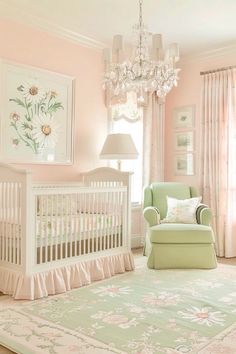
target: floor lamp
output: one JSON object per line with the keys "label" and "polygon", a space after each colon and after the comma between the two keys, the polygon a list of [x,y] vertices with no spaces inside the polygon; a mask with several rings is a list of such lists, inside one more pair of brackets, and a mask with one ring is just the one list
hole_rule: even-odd
{"label": "floor lamp", "polygon": [[121,160],[126,159],[136,159],[138,156],[138,152],[130,134],[123,134],[119,133],[117,134],[109,134],[106,139],[100,154],[100,158],[102,159],[113,160],[117,160],[117,164],[118,170],[121,170]]}

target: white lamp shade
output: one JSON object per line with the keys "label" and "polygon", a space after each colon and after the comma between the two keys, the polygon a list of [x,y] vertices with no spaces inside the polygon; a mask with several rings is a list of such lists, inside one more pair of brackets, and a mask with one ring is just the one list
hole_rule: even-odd
{"label": "white lamp shade", "polygon": [[132,139],[130,135],[128,134],[109,134],[106,139],[100,154],[100,158],[103,159],[114,159],[118,160],[125,159],[136,159],[138,156],[138,152]]}

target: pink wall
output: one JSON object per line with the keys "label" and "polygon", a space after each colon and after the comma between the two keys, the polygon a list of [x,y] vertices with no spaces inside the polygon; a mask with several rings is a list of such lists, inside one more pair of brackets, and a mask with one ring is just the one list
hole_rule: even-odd
{"label": "pink wall", "polygon": [[78,44],[68,41],[30,27],[6,20],[0,20],[0,57],[8,60],[49,70],[71,76],[75,78],[75,114],[74,137],[74,163],[72,166],[32,165],[27,166],[33,171],[33,178],[36,180],[75,180],[79,172],[88,170],[105,164],[100,160],[98,156],[107,132],[107,128],[106,109],[103,102],[103,94],[101,86],[102,72],[103,69],[102,64],[101,53],[99,50],[82,47]]}
{"label": "pink wall", "polygon": [[[181,69],[178,87],[173,89],[171,93],[167,97],[166,101],[165,132],[165,181],[177,181],[186,183],[200,188],[200,120],[201,98],[201,92],[202,78],[200,75],[200,71],[212,70],[215,69],[236,64],[236,48],[230,52],[222,52],[216,56],[210,56],[206,57],[200,56],[193,59],[186,60],[180,65]],[[174,108],[192,104],[196,105],[195,140],[195,176],[176,176],[174,173],[174,143],[173,110]]]}

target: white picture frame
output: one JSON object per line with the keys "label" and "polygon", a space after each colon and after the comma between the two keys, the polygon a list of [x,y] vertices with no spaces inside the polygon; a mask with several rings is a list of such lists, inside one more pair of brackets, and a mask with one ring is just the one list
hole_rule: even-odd
{"label": "white picture frame", "polygon": [[9,163],[58,164],[69,165],[73,163],[73,140],[74,104],[74,78],[64,75],[34,67],[22,65],[17,63],[1,60],[0,65],[1,74],[0,78],[1,82],[1,87],[0,128],[0,160]]}
{"label": "white picture frame", "polygon": [[174,140],[175,148],[176,151],[189,151],[189,152],[194,150],[194,132],[192,131],[180,131],[182,132],[176,131],[178,132],[175,132]]}
{"label": "white picture frame", "polygon": [[184,175],[189,176],[194,175],[194,162],[195,164],[194,158],[194,154],[192,153],[183,153],[181,154],[176,154],[174,157],[174,167],[175,175]]}
{"label": "white picture frame", "polygon": [[174,110],[174,128],[177,129],[193,129],[195,125],[195,105],[186,105],[188,106],[176,107]]}

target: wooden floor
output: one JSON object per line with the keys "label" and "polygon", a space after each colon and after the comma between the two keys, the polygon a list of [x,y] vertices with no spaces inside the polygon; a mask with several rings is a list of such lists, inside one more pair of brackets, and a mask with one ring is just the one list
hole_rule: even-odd
{"label": "wooden floor", "polygon": [[[218,263],[231,265],[235,265],[236,267],[236,257],[234,258],[218,258]],[[141,249],[134,249],[133,252],[136,261],[137,261],[141,258],[143,254],[143,250]],[[15,353],[0,345],[0,354],[8,354]],[[7,296],[0,293],[0,302],[6,300]]]}
{"label": "wooden floor", "polygon": [[6,348],[5,348],[0,345],[0,354],[6,354],[15,353],[11,351]]}

